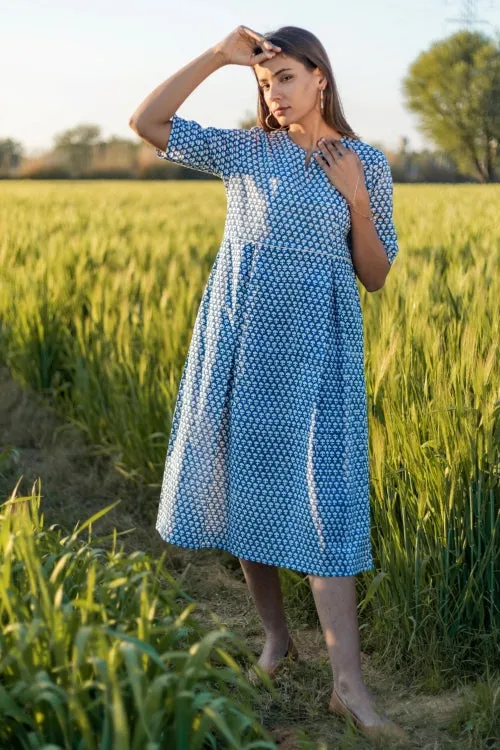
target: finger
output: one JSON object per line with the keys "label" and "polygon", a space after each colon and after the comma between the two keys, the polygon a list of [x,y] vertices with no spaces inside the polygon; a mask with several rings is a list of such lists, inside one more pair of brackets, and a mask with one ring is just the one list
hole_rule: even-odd
{"label": "finger", "polygon": [[332,164],[334,164],[342,158],[344,154],[336,147],[336,143],[331,140],[325,144],[325,149],[329,159]]}
{"label": "finger", "polygon": [[275,45],[271,42],[263,37],[260,38],[261,46],[262,48],[266,47],[271,50],[277,50],[281,51],[281,49],[279,46]]}
{"label": "finger", "polygon": [[330,146],[329,139],[327,138],[320,138],[318,142],[318,146],[326,152],[324,153],[330,153]]}
{"label": "finger", "polygon": [[313,154],[313,155],[315,159],[320,165],[325,172],[326,174],[326,171],[329,166],[329,165],[326,161],[320,154],[316,153]]}
{"label": "finger", "polygon": [[240,28],[248,35],[252,38],[258,41],[262,41],[262,35],[255,31],[249,27],[242,25]]}
{"label": "finger", "polygon": [[278,49],[263,49],[263,45],[259,45],[263,51],[258,53],[254,52],[254,55],[259,57],[258,62],[268,59],[272,58],[278,54],[282,51]]}
{"label": "finger", "polygon": [[339,140],[334,143],[336,147],[338,154],[339,152],[342,156],[346,156],[349,152],[349,147],[345,145]]}
{"label": "finger", "polygon": [[264,51],[271,52],[276,54],[280,52],[281,52],[281,48],[268,42],[262,42],[260,46]]}
{"label": "finger", "polygon": [[275,45],[268,40],[263,37],[262,35],[246,26],[242,26],[243,30],[253,39],[259,42],[263,49],[265,45],[269,49],[282,50],[279,46]]}
{"label": "finger", "polygon": [[342,153],[347,150],[343,143],[339,140],[334,140],[334,143],[336,150]]}
{"label": "finger", "polygon": [[277,55],[279,53],[265,51],[267,52],[257,54],[257,55],[253,54],[252,61],[251,65],[260,64],[260,63],[270,59]]}
{"label": "finger", "polygon": [[330,167],[330,159],[327,158],[324,153],[319,154],[315,153],[314,155],[322,166],[326,168]]}
{"label": "finger", "polygon": [[329,153],[335,155],[338,149],[338,145],[337,147],[338,141],[329,138],[325,140],[325,146]]}
{"label": "finger", "polygon": [[325,159],[326,157],[328,161],[333,159],[333,152],[329,149],[327,144],[323,141],[318,144],[322,154]]}

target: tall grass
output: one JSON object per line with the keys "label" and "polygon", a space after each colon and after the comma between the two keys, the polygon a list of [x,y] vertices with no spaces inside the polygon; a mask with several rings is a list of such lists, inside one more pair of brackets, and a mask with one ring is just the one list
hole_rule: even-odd
{"label": "tall grass", "polygon": [[408,188],[402,194],[413,199],[413,206],[401,199],[400,223],[401,261],[393,270],[383,294],[372,304],[373,297],[365,297],[367,354],[367,385],[370,413],[370,448],[375,530],[374,538],[383,575],[373,601],[380,615],[374,619],[374,637],[383,630],[389,650],[398,644],[400,660],[408,658],[408,648],[418,663],[428,660],[428,651],[422,652],[421,632],[438,641],[440,650],[447,647],[451,660],[460,660],[462,670],[469,659],[472,672],[487,657],[499,663],[500,599],[500,385],[498,324],[500,319],[500,231],[493,207],[500,196],[499,187],[483,189],[444,186]]}
{"label": "tall grass", "polygon": [[272,738],[259,724],[247,701],[256,692],[245,678],[236,657],[248,651],[232,633],[224,630],[205,631],[192,614],[196,606],[163,568],[163,555],[157,562],[141,551],[126,555],[117,546],[116,529],[110,546],[102,547],[102,540],[92,538],[92,524],[110,508],[105,508],[69,533],[58,524],[45,529],[40,509],[40,484],[30,497],[9,499],[0,509],[0,746],[12,750],[34,750],[51,747],[67,750],[143,750],[221,748],[276,748]]}
{"label": "tall grass", "polygon": [[[387,646],[385,654],[400,663],[410,655],[417,665],[430,655],[475,671],[486,659],[498,664],[500,620],[500,427],[499,412],[500,228],[497,218],[499,186],[395,185],[395,219],[401,249],[383,289],[371,295],[360,285],[365,333],[365,353],[369,422],[373,541],[377,571],[362,577],[365,638]],[[20,380],[49,396],[66,417],[78,423],[102,450],[111,453],[122,470],[154,483],[161,479],[178,382],[198,304],[222,235],[226,205],[221,183],[116,184],[60,184],[47,182],[34,186],[22,183],[1,185],[0,220],[5,229],[0,239],[0,355]]]}

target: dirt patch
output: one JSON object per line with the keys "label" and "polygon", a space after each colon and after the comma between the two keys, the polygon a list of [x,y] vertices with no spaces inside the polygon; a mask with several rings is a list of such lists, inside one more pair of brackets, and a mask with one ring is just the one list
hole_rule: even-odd
{"label": "dirt patch", "polygon": [[[11,377],[7,367],[0,365],[0,452],[7,451],[8,457],[0,463],[0,501],[4,503],[20,480],[16,496],[30,495],[37,478],[41,481],[41,509],[46,527],[57,522],[72,531],[78,521],[82,523],[99,510],[119,500],[119,505],[93,524],[93,536],[107,535],[116,527],[119,532],[135,529],[120,538],[126,551],[147,550],[156,557],[165,551],[165,544],[154,528],[155,515],[158,502],[159,487],[145,486],[127,479],[114,468],[109,458],[96,454],[95,449],[86,443],[84,436],[75,426],[61,422],[52,408],[44,403],[41,397],[25,389]],[[172,562],[180,555],[175,552]]]}

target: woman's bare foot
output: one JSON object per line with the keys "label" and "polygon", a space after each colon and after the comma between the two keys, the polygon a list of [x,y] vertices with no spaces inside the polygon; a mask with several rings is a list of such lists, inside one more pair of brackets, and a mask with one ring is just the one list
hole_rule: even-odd
{"label": "woman's bare foot", "polygon": [[364,682],[354,684],[350,684],[340,680],[335,686],[335,690],[340,698],[351,711],[365,724],[377,726],[389,723],[389,719],[378,713],[374,705],[373,695]]}
{"label": "woman's bare foot", "polygon": [[290,637],[288,630],[277,634],[271,634],[267,635],[263,650],[257,663],[259,667],[268,672],[272,671],[282,657],[284,657],[287,651]]}
{"label": "woman's bare foot", "polygon": [[353,718],[360,731],[370,738],[382,739],[392,747],[394,742],[408,744],[410,738],[405,729],[384,715],[377,712],[374,707],[372,695],[365,684],[356,682],[357,689],[348,689],[344,684],[342,688],[334,688],[330,702],[329,709],[335,713]]}

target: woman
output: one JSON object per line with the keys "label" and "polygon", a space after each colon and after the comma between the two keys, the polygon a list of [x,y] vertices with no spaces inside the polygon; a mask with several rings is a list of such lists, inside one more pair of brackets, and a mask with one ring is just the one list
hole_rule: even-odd
{"label": "woman", "polygon": [[[389,164],[383,152],[358,139],[344,118],[328,56],[318,39],[306,30],[288,26],[266,36],[241,26],[162,83],[142,102],[130,120],[130,126],[145,141],[155,146],[159,157],[222,177],[226,191],[228,211],[222,241],[203,293],[179,386],[167,454],[156,529],[166,542],[185,547],[225,549],[238,557],[267,636],[258,665],[273,676],[283,655],[298,656],[286,623],[277,566],[308,573],[332,666],[334,684],[329,709],[351,716],[366,734],[403,731],[374,709],[372,695],[362,679],[354,575],[373,568],[370,533],[367,413],[364,372],[363,329],[357,276],[369,292],[381,289],[399,248],[392,219],[393,186]],[[208,75],[228,63],[252,67],[258,87],[258,125],[247,130],[205,127],[176,115],[176,110]]]}

